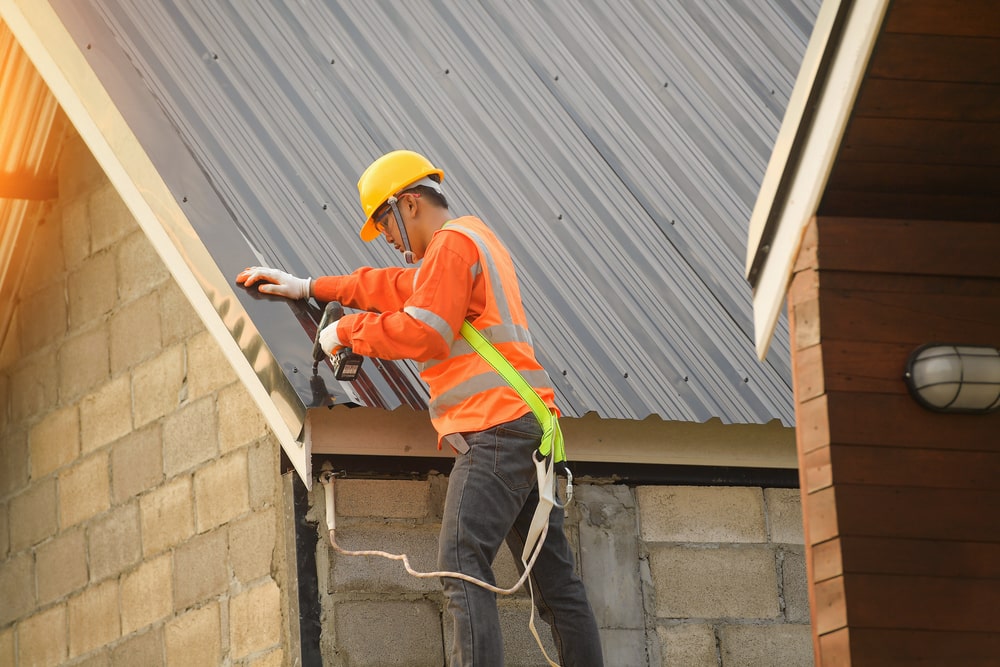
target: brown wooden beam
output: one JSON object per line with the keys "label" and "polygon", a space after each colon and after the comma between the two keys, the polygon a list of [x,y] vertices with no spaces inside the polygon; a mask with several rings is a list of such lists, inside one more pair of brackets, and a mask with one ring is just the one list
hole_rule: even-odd
{"label": "brown wooden beam", "polygon": [[54,199],[58,197],[58,181],[55,177],[47,178],[28,174],[8,173],[1,173],[0,178],[0,198],[39,201]]}

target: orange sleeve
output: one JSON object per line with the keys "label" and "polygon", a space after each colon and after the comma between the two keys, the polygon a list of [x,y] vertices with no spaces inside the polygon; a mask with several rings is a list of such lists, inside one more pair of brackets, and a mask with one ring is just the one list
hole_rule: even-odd
{"label": "orange sleeve", "polygon": [[395,309],[378,313],[369,312],[347,315],[339,321],[337,332],[339,339],[359,354],[386,359],[412,359],[418,361],[446,358],[462,323],[469,314],[475,277],[471,271],[479,259],[475,244],[463,234],[445,229],[436,232],[417,274],[412,293]]}
{"label": "orange sleeve", "polygon": [[316,299],[323,302],[338,301],[344,306],[360,310],[376,312],[387,312],[401,309],[405,301],[412,295],[414,279],[417,270],[412,268],[387,268],[379,269],[367,267],[356,270],[349,275],[320,277],[315,280],[312,293]]}

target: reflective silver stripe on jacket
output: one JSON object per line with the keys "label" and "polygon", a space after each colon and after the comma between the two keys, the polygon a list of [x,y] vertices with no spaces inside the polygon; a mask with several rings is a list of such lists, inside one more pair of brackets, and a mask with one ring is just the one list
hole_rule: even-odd
{"label": "reflective silver stripe on jacket", "polygon": [[415,319],[432,327],[444,340],[447,345],[451,346],[454,341],[454,335],[448,323],[441,317],[432,311],[412,306],[407,306],[402,310]]}
{"label": "reflective silver stripe on jacket", "polygon": [[506,294],[504,290],[505,285],[501,281],[496,265],[487,245],[476,232],[457,224],[449,223],[446,229],[453,229],[462,233],[472,240],[477,245],[481,257],[485,263],[491,285],[493,285],[497,308],[502,321],[511,322],[512,318]]}
{"label": "reflective silver stripe on jacket", "polygon": [[[485,329],[480,332],[493,344],[514,342],[525,343],[533,347],[533,343],[529,331],[524,326],[509,324],[500,324]],[[456,357],[476,352],[463,337],[457,336],[452,343],[449,358]],[[429,361],[418,364],[420,372],[443,362],[441,360],[429,360]]]}
{"label": "reflective silver stripe on jacket", "polygon": [[[504,378],[496,372],[492,371],[470,377],[432,400],[429,406],[429,412],[432,419],[436,418],[472,396],[485,391],[510,386]],[[546,370],[530,370],[519,372],[533,388],[551,388],[551,382]]]}

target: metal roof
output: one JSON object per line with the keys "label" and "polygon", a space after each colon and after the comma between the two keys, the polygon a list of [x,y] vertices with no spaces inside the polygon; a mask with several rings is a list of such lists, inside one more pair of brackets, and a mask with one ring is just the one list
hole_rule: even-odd
{"label": "metal roof", "polygon": [[[254,262],[277,266],[299,275],[343,274],[361,265],[388,266],[401,262],[396,252],[383,243],[363,244],[356,235],[361,219],[354,183],[371,159],[402,146],[423,152],[446,172],[445,186],[453,214],[477,214],[495,229],[515,258],[539,356],[555,382],[558,402],[566,414],[638,419],[654,414],[668,420],[794,423],[785,323],[780,324],[773,354],[761,365],[754,354],[750,288],[743,278],[746,226],[818,7],[819,0],[623,2],[255,2],[232,0],[156,4],[134,0],[53,1],[54,5],[226,276]],[[324,403],[308,376],[316,310],[296,312],[241,292],[242,304],[306,406]],[[423,407],[426,392],[410,362],[366,362],[366,380],[345,399],[364,405]]]}

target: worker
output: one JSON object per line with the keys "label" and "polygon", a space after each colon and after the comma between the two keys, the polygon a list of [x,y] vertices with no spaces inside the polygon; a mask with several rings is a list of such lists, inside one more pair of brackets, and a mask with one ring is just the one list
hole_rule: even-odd
{"label": "worker", "polygon": [[[296,299],[314,297],[319,301],[336,301],[363,312],[346,315],[320,332],[320,344],[328,355],[343,346],[375,359],[415,359],[430,392],[429,412],[439,440],[455,450],[455,462],[449,478],[439,544],[438,569],[460,572],[494,584],[492,564],[504,540],[521,568],[520,554],[539,497],[533,456],[543,432],[527,403],[458,335],[464,320],[483,333],[525,378],[552,411],[556,409],[552,385],[534,352],[513,263],[506,248],[482,220],[469,215],[452,219],[442,185],[444,173],[421,154],[401,149],[379,157],[362,174],[357,186],[366,219],[359,234],[366,243],[381,236],[419,268],[360,268],[349,275],[302,279],[269,267],[250,267],[239,274],[236,281],[245,286],[258,285],[260,292]],[[603,664],[598,628],[582,582],[574,570],[574,559],[563,528],[564,512],[557,509],[549,513],[549,529],[531,574],[540,615],[549,623],[562,666],[583,667]],[[451,665],[503,665],[502,637],[495,593],[459,579],[441,578],[454,628]]]}

